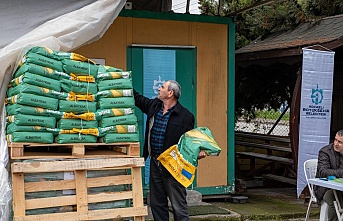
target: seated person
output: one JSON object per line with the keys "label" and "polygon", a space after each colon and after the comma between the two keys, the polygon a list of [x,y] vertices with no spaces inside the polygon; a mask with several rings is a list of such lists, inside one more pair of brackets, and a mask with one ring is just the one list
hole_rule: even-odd
{"label": "seated person", "polygon": [[[334,142],[328,145],[321,148],[318,155],[318,161],[316,177],[320,178],[324,178],[329,176],[333,176],[343,178],[343,129],[336,133]],[[335,198],[332,190],[322,187],[314,186],[314,190],[318,201],[324,200],[329,206],[328,213],[328,221],[334,221],[338,220],[336,212],[333,201],[335,200]],[[336,191],[339,199],[339,202],[342,206],[343,198],[343,192]]]}

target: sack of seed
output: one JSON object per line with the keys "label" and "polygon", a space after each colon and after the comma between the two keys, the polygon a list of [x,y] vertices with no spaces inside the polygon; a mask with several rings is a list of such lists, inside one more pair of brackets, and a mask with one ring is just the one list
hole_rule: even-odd
{"label": "sack of seed", "polygon": [[64,100],[68,98],[69,96],[69,94],[64,92],[60,92],[46,88],[28,84],[24,83],[22,83],[14,87],[10,87],[7,92],[7,96],[9,97],[13,96],[17,94],[25,93],[29,94],[33,94],[37,95],[50,97],[56,99],[62,99]]}
{"label": "sack of seed", "polygon": [[78,119],[61,119],[57,122],[57,126],[59,129],[70,130],[74,128],[84,129],[91,128],[97,128],[98,126],[98,121],[86,121]]}
{"label": "sack of seed", "polygon": [[59,100],[59,110],[63,112],[72,112],[76,114],[81,114],[87,112],[95,112],[97,108],[97,106],[96,102],[80,101],[73,101]]}
{"label": "sack of seed", "polygon": [[65,79],[69,79],[70,77],[71,76],[63,72],[60,72],[56,70],[38,65],[30,63],[25,63],[17,69],[14,74],[14,78],[16,78],[27,72],[28,72],[39,75],[45,77],[51,78],[57,80],[65,78]]}
{"label": "sack of seed", "polygon": [[52,133],[44,132],[15,132],[11,134],[7,134],[6,137],[7,142],[21,142],[40,143],[44,143],[49,144],[53,143],[54,139],[54,137]]}
{"label": "sack of seed", "polygon": [[92,135],[74,134],[58,134],[55,139],[56,143],[62,144],[73,143],[96,143],[97,141],[97,137]]}
{"label": "sack of seed", "polygon": [[18,77],[11,80],[10,83],[11,86],[14,87],[22,83],[26,83],[28,84],[46,88],[60,92],[61,90],[61,84],[59,80],[52,79],[47,77],[44,77],[40,75],[29,73],[31,72],[27,72],[22,75]]}
{"label": "sack of seed", "polygon": [[18,114],[16,115],[11,115],[6,117],[6,121],[9,123],[12,123],[17,125],[26,126],[40,126],[49,127],[53,128],[56,127],[56,118],[54,117],[44,116],[26,115],[22,114]]}
{"label": "sack of seed", "polygon": [[22,93],[7,98],[5,99],[5,103],[6,105],[11,104],[17,104],[26,105],[34,107],[39,107],[53,110],[57,110],[58,108],[58,100],[53,98],[31,94],[26,93]]}
{"label": "sack of seed", "polygon": [[115,98],[100,98],[98,102],[98,105],[99,109],[103,109],[118,108],[129,108],[134,107],[135,103],[134,98],[132,97],[119,97]]}

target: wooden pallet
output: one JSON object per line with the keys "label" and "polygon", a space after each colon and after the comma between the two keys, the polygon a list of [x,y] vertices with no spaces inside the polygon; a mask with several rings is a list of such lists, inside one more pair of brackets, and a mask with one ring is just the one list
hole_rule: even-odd
{"label": "wooden pallet", "polygon": [[[143,221],[148,214],[147,208],[143,203],[143,195],[141,173],[141,168],[144,164],[144,158],[107,158],[105,159],[73,159],[61,161],[46,161],[34,160],[22,162],[15,162],[11,163],[11,170],[12,176],[14,221],[46,221],[91,220],[114,219],[133,217],[135,221]],[[128,207],[105,208],[95,209],[89,206],[104,203],[114,203],[125,200],[131,201]],[[69,173],[73,171],[74,177],[70,179],[51,180],[51,174]],[[126,185],[131,188],[124,191],[113,192],[113,186]],[[127,173],[118,175],[113,175],[113,170],[122,170],[125,168],[131,170],[131,176]],[[90,177],[88,174],[92,172],[96,174],[100,173],[99,170],[103,175],[104,171],[112,172],[112,174],[98,177]],[[58,195],[41,196],[49,191],[54,194],[64,191],[75,191],[72,193],[65,193]],[[95,188],[103,188],[106,187],[112,191],[100,192],[89,192]],[[33,181],[33,174],[38,175],[38,179]],[[27,197],[34,192],[34,197]],[[42,210],[47,210],[43,215]]]}
{"label": "wooden pallet", "polygon": [[9,143],[8,145],[11,159],[24,159],[47,158],[100,158],[123,157],[140,157],[140,147],[139,142],[134,142],[132,143],[112,143],[108,144],[102,143],[82,143],[60,144],[55,143],[53,144],[29,143]]}

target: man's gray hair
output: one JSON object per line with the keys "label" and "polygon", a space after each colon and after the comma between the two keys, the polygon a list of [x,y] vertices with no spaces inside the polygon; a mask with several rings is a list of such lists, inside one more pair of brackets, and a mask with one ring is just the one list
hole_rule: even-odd
{"label": "man's gray hair", "polygon": [[336,134],[339,136],[343,136],[343,129],[339,130]]}
{"label": "man's gray hair", "polygon": [[168,83],[169,81],[168,91],[172,91],[171,90],[174,92],[174,96],[176,99],[180,99],[179,98],[181,95],[181,87],[179,83],[177,81],[173,80],[169,80]]}

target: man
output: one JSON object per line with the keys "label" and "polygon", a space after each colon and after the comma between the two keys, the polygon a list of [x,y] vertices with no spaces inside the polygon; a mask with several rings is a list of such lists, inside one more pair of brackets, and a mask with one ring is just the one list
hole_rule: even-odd
{"label": "man", "polygon": [[[186,132],[194,128],[195,120],[193,114],[181,105],[178,101],[181,94],[181,89],[179,84],[173,80],[169,80],[162,85],[158,90],[158,98],[150,99],[141,95],[134,91],[135,104],[141,111],[147,115],[145,138],[143,153],[143,157],[147,159],[149,155],[151,157],[150,166],[150,205],[152,212],[155,221],[169,221],[168,196],[172,206],[175,221],[188,221],[189,217],[186,198],[186,190],[162,165],[157,159],[159,155],[171,146],[177,144],[181,136]],[[205,152],[201,151],[198,157],[199,159],[205,157]]]}
{"label": "man", "polygon": [[[325,146],[319,151],[316,177],[322,178],[326,178],[329,176],[333,176],[343,178],[343,129],[336,132],[334,143],[328,144],[330,145]],[[338,220],[333,202],[335,199],[333,191],[323,187],[314,186],[315,193],[318,200],[323,200],[329,205],[328,216],[328,221],[334,221]],[[336,190],[339,199],[339,203],[343,203],[343,193]]]}

